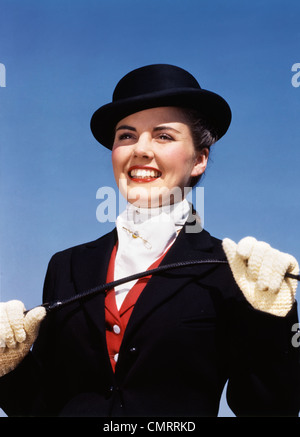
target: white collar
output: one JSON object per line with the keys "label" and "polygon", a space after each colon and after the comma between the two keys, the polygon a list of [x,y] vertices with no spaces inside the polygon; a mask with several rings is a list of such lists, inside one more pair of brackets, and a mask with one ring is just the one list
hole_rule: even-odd
{"label": "white collar", "polygon": [[[163,255],[168,248],[173,244],[179,231],[187,220],[190,209],[190,203],[186,199],[173,205],[156,208],[138,208],[131,204],[128,204],[125,210],[117,218],[116,223],[118,238],[118,248],[115,261],[114,278],[115,280],[146,270],[159,258]],[[126,294],[136,281],[132,281],[115,288],[118,307],[120,306]]]}
{"label": "white collar", "polygon": [[140,224],[145,223],[146,225],[148,220],[152,220],[157,223],[161,222],[170,221],[176,224],[177,222],[183,225],[187,218],[190,208],[189,202],[184,198],[182,201],[172,204],[154,208],[143,208],[137,207],[130,203],[128,203],[125,210],[119,217],[121,217],[125,220],[130,221],[134,224]]}

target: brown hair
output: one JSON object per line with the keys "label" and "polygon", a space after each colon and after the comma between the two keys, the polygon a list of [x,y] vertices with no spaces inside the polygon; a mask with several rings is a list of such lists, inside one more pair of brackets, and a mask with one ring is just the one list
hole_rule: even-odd
{"label": "brown hair", "polygon": [[[210,147],[219,139],[215,131],[210,127],[209,122],[202,118],[198,111],[192,109],[186,108],[181,108],[186,118],[188,125],[190,129],[194,145],[196,151],[200,151],[206,148],[210,151]],[[199,175],[201,176],[191,177],[191,187],[194,187],[200,180],[203,175]]]}

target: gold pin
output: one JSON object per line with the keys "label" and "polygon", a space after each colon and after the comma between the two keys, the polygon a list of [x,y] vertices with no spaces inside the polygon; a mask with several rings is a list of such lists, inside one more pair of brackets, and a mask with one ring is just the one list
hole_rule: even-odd
{"label": "gold pin", "polygon": [[131,234],[132,238],[137,239],[135,238],[140,238],[143,242],[146,248],[150,250],[151,248],[152,250],[152,245],[146,240],[140,236],[138,231],[134,231],[134,232],[130,230],[123,226],[122,228],[126,231]]}

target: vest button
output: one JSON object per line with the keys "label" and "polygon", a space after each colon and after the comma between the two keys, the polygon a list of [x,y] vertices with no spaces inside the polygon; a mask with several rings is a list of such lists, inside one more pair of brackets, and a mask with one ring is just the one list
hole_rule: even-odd
{"label": "vest button", "polygon": [[114,390],[114,386],[110,386],[107,390],[105,397],[107,399],[109,399],[113,394]]}
{"label": "vest button", "polygon": [[117,362],[118,360],[119,355],[117,352],[114,356],[114,361]]}
{"label": "vest button", "polygon": [[116,334],[120,334],[121,330],[119,326],[118,325],[114,325],[113,328],[114,333]]}

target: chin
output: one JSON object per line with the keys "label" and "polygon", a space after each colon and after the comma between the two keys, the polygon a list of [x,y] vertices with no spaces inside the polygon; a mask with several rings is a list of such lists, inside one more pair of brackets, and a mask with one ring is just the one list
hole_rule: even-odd
{"label": "chin", "polygon": [[129,203],[133,204],[135,207],[140,208],[155,208],[161,206],[162,204],[160,200],[161,199],[147,199],[149,198],[144,199],[144,198],[133,199],[129,198],[131,199],[127,199]]}

